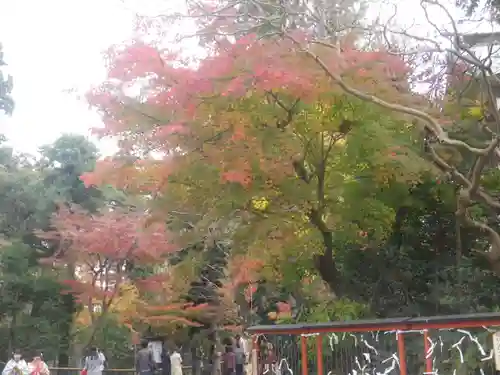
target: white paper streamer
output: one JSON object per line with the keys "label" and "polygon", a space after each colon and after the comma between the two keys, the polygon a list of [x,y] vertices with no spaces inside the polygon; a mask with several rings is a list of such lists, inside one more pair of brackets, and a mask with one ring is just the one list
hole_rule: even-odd
{"label": "white paper streamer", "polygon": [[[391,331],[377,331],[361,334],[357,334],[346,332],[328,334],[328,343],[331,351],[335,353],[346,348],[343,343],[346,339],[350,344],[346,346],[352,348],[356,351],[351,354],[351,361],[345,360],[354,367],[344,373],[338,371],[339,369],[327,371],[327,375],[399,375],[399,359],[397,350],[386,358],[381,358],[385,350],[381,346],[380,334],[388,335],[405,333],[413,340],[416,333],[422,335],[426,330],[393,330]],[[423,368],[425,359],[432,358],[432,372],[423,371],[421,375],[440,375],[437,366],[441,366],[447,357],[446,353],[456,353],[459,360],[459,366],[465,363],[465,353],[472,344],[478,351],[478,360],[482,363],[492,360],[495,353],[471,331],[463,329],[442,329],[432,331],[427,337],[429,347],[421,358]],[[293,368],[285,357],[280,357],[277,365],[265,365],[263,374],[273,373],[277,375],[294,375]],[[454,332],[459,335],[458,341],[451,343],[447,337],[445,342],[439,331]],[[300,348],[298,344],[292,350],[298,351],[292,358],[300,356]],[[320,333],[309,333],[300,335],[306,337],[316,336]],[[481,365],[477,369],[481,375],[486,375]],[[496,332],[488,327],[483,327],[487,332]],[[453,368],[451,374],[456,375],[458,368]],[[298,366],[298,360],[294,360],[294,364]],[[446,358],[439,358],[444,354]]]}

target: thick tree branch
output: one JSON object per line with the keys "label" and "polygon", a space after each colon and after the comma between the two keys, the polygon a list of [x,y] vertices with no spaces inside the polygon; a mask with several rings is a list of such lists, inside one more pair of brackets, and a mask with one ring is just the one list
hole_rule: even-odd
{"label": "thick tree branch", "polygon": [[436,137],[440,142],[445,144],[463,148],[476,155],[483,155],[487,152],[487,148],[476,148],[462,141],[450,138],[436,119],[427,113],[414,108],[409,107],[398,104],[385,101],[375,96],[356,89],[345,82],[340,75],[332,71],[320,57],[310,50],[302,45],[296,38],[289,34],[284,35],[296,44],[301,50],[318,64],[326,74],[330,78],[346,92],[362,100],[376,104],[389,110],[413,116],[427,123],[429,129]]}

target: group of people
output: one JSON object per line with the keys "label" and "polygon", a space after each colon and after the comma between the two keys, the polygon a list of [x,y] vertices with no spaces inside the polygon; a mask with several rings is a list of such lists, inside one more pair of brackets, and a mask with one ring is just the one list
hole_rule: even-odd
{"label": "group of people", "polygon": [[175,347],[170,354],[164,347],[161,356],[161,363],[157,364],[154,359],[151,351],[148,346],[148,342],[144,340],[141,344],[141,349],[137,352],[136,361],[136,369],[137,375],[153,375],[159,369],[162,375],[182,375],[182,357]]}
{"label": "group of people", "polygon": [[249,359],[245,342],[240,335],[236,335],[234,341],[232,340],[225,345],[225,352],[222,356],[222,375],[245,375],[245,366],[248,362]]}
{"label": "group of people", "polygon": [[[153,354],[149,348],[147,340],[141,343],[141,349],[138,351],[136,359],[136,370],[138,375],[152,375],[158,371],[163,375],[182,375],[182,356],[175,347],[170,353],[164,347],[161,356],[161,363],[156,364],[153,357]],[[227,342],[225,346],[225,351],[222,356],[222,375],[245,375],[245,366],[248,362],[248,357],[245,342],[240,335],[236,335],[234,340]]]}
{"label": "group of people", "polygon": [[[6,364],[2,372],[2,375],[50,375],[49,369],[46,363],[44,362],[42,353],[37,352],[33,354],[32,359],[29,363],[24,359],[20,350],[15,350],[12,355],[11,359]],[[85,358],[82,373],[82,375],[101,375],[104,369],[105,359],[104,354],[94,347],[93,347]]]}
{"label": "group of people", "polygon": [[[137,375],[154,375],[159,369],[162,375],[182,375],[182,358],[178,350],[174,348],[170,353],[164,348],[162,353],[161,364],[156,363],[147,341],[143,341],[136,357],[136,367]],[[221,365],[222,375],[245,375],[245,368],[249,361],[249,353],[247,349],[245,340],[238,334],[232,339],[226,341]],[[1,375],[50,375],[49,369],[47,365],[43,360],[42,354],[38,352],[34,353],[30,362],[26,362],[23,358],[21,351],[16,350],[4,368]],[[106,359],[103,353],[93,346],[85,358],[81,375],[102,375],[105,365]],[[270,370],[274,373],[273,368],[277,363],[277,358],[274,352],[273,347],[270,343],[265,343],[265,349],[259,353],[259,364],[258,373],[263,374]]]}
{"label": "group of people", "polygon": [[7,362],[2,372],[2,375],[49,375],[49,370],[47,364],[43,360],[42,353],[37,352],[33,354],[32,359],[29,363],[24,359],[20,350],[15,350],[12,355],[11,359]]}

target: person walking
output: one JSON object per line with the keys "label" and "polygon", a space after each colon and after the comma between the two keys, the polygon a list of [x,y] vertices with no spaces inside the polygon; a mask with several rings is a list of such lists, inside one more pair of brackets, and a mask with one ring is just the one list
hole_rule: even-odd
{"label": "person walking", "polygon": [[96,347],[92,347],[88,356],[85,357],[84,364],[84,369],[87,374],[88,375],[102,375],[104,363],[102,356],[100,356],[98,351]]}
{"label": "person walking", "polygon": [[153,355],[151,351],[148,347],[148,343],[145,339],[141,343],[141,349],[137,352],[136,365],[136,370],[138,375],[153,375],[154,370],[155,366],[153,358]]}
{"label": "person walking", "polygon": [[26,360],[22,359],[22,355],[20,350],[15,350],[12,355],[11,359],[7,363],[2,371],[2,375],[29,375],[29,369]]}
{"label": "person walking", "polygon": [[171,365],[170,354],[165,344],[164,344],[162,348],[161,363],[161,365],[162,375],[171,375]]}
{"label": "person walking", "polygon": [[177,348],[174,348],[173,352],[171,353],[170,357],[171,375],[181,375],[183,374],[182,367],[182,357]]}
{"label": "person walking", "polygon": [[100,349],[96,348],[99,357],[102,362],[101,369],[101,371],[103,371],[105,367],[106,362],[106,358],[104,354]]}
{"label": "person walking", "polygon": [[264,354],[264,371],[261,373],[263,374],[267,372],[266,370],[269,370],[271,374],[276,374],[277,362],[277,357],[274,350],[272,343],[267,342],[266,346],[266,350]]}
{"label": "person walking", "polygon": [[225,349],[225,352],[222,357],[222,375],[234,375],[236,367],[236,358],[235,354],[231,345],[227,345]]}
{"label": "person walking", "polygon": [[244,369],[247,359],[245,350],[241,343],[241,340],[238,340],[238,336],[236,336],[235,349],[234,347],[235,361],[235,375],[243,375],[244,373]]}
{"label": "person walking", "polygon": [[30,375],[49,375],[50,373],[49,369],[47,365],[43,360],[43,356],[41,352],[36,352],[33,357],[32,361],[28,364],[29,370]]}
{"label": "person walking", "polygon": [[246,355],[247,353],[247,345],[246,341],[242,338],[240,334],[236,334],[235,337],[235,344],[239,344],[239,345],[243,350]]}

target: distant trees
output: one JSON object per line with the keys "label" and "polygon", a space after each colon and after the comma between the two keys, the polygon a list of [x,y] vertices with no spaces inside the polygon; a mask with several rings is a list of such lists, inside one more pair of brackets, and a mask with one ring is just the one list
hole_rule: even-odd
{"label": "distant trees", "polygon": [[5,76],[1,69],[3,66],[7,65],[4,60],[3,46],[0,43],[0,110],[4,112],[9,115],[13,113],[14,107],[14,102],[11,95],[13,87],[13,80],[12,76],[8,75]]}

